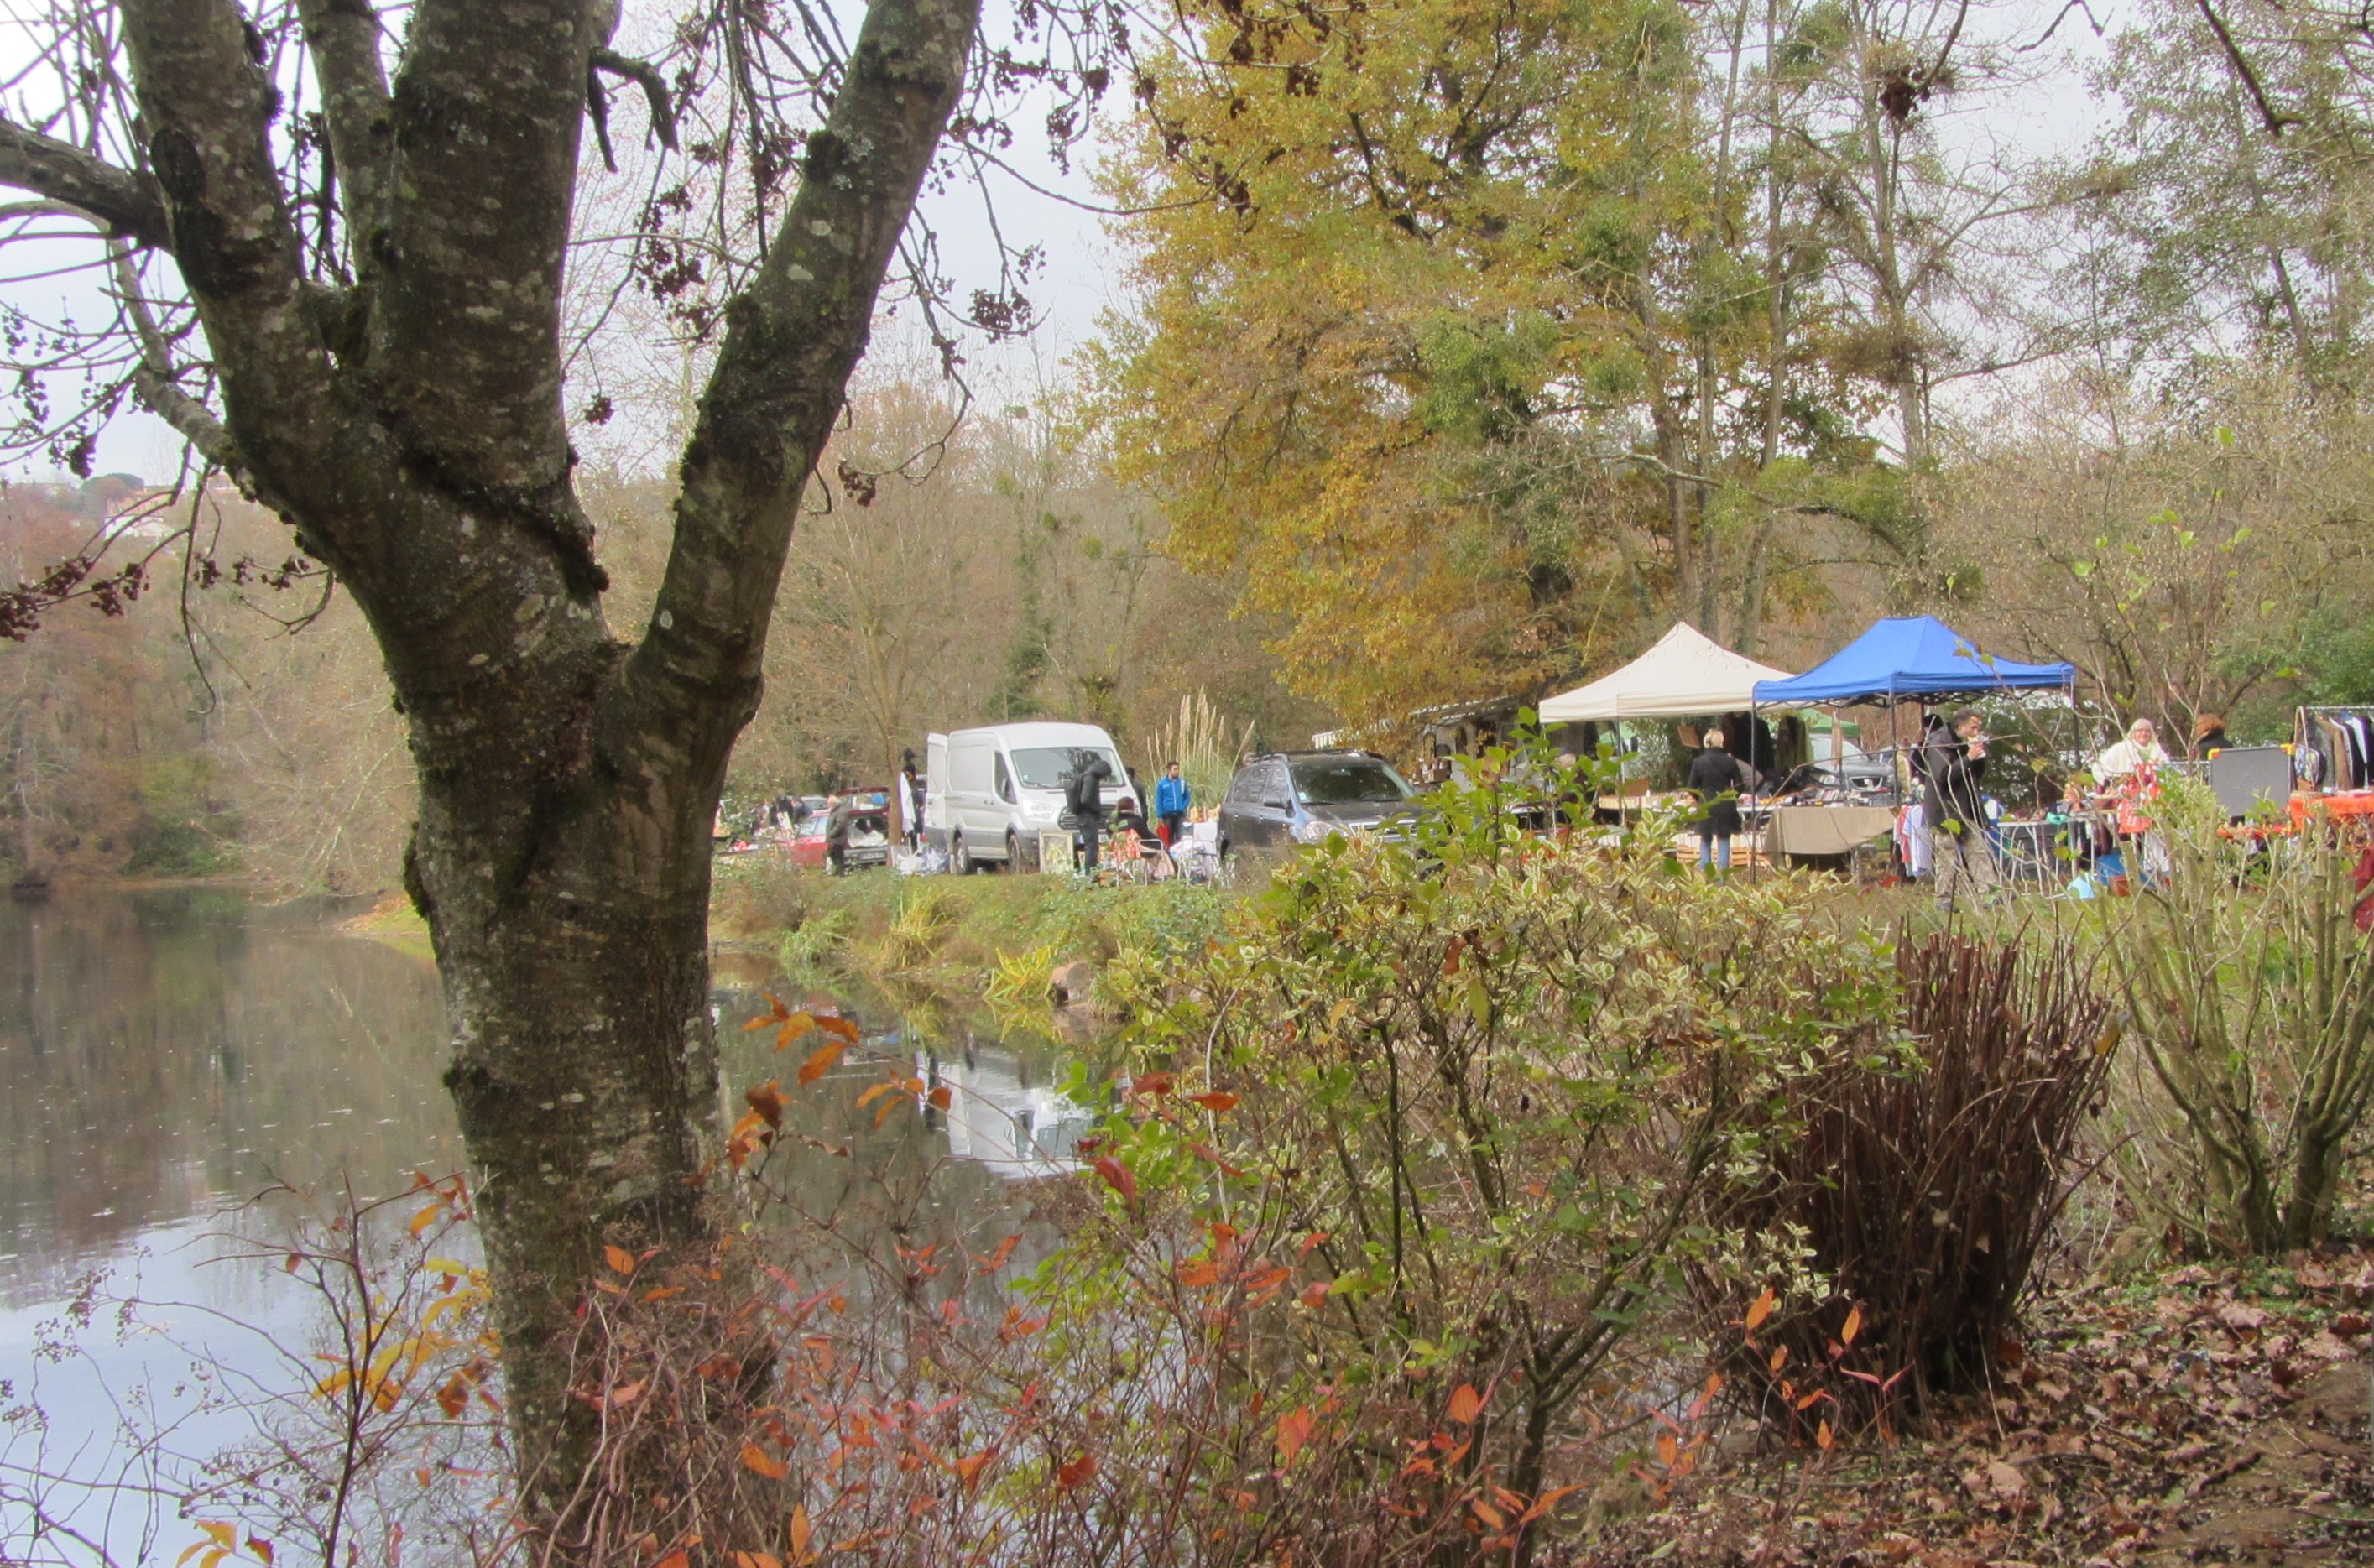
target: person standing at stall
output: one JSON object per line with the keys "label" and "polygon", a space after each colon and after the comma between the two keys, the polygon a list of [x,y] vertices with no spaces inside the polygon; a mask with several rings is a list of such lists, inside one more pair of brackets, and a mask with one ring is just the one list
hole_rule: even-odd
{"label": "person standing at stall", "polygon": [[1156,786],[1155,805],[1160,840],[1166,847],[1174,846],[1181,840],[1187,815],[1193,803],[1191,788],[1182,777],[1180,763],[1173,759],[1168,763],[1163,775]]}
{"label": "person standing at stall", "polygon": [[2157,741],[2156,730],[2149,719],[2136,719],[2123,740],[2103,750],[2095,760],[2095,773],[2106,788],[2131,783],[2147,789],[2157,770],[2169,761],[2168,754]]}
{"label": "person standing at stall", "polygon": [[1068,803],[1076,820],[1076,839],[1079,871],[1092,876],[1097,868],[1104,815],[1101,790],[1104,780],[1111,776],[1111,765],[1101,756],[1091,756],[1075,774],[1069,787]]}
{"label": "person standing at stall", "polygon": [[904,753],[903,766],[899,780],[900,817],[904,838],[911,852],[921,852],[925,787],[918,773],[913,752],[909,750]]}
{"label": "person standing at stall", "polygon": [[1947,727],[1931,731],[1922,746],[1922,772],[1926,792],[1924,817],[1930,839],[1936,901],[1949,914],[1964,897],[1981,902],[2000,882],[1992,837],[1988,835],[1981,785],[1988,760],[1982,717],[1966,709]]}
{"label": "person standing at stall", "polygon": [[1704,737],[1704,745],[1691,763],[1687,783],[1706,810],[1698,825],[1700,843],[1699,866],[1703,869],[1711,862],[1719,871],[1730,870],[1733,837],[1741,830],[1742,823],[1734,797],[1751,786],[1745,766],[1724,747],[1724,736],[1720,730],[1710,730]]}

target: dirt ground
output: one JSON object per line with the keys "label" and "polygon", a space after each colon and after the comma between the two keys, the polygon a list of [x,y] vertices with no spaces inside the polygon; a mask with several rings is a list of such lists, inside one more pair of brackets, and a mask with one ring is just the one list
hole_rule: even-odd
{"label": "dirt ground", "polygon": [[1655,1562],[1678,1565],[1907,1565],[1910,1568],[2374,1563],[2374,1372],[2366,1358],[2374,1293],[2374,1251],[2248,1271],[2189,1267],[2119,1287],[2098,1286],[2045,1296],[2031,1312],[2027,1340],[2000,1357],[1996,1390],[1936,1412],[1919,1436],[1816,1448],[1737,1430],[1715,1433],[1694,1473],[1663,1485],[1647,1467],[1601,1490],[1590,1539],[1551,1559],[1582,1568]]}

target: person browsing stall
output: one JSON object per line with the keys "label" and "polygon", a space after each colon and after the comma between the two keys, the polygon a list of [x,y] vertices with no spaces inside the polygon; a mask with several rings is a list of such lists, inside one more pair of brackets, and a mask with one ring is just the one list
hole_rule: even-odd
{"label": "person browsing stall", "polygon": [[1192,790],[1182,776],[1180,763],[1173,759],[1168,763],[1155,790],[1155,807],[1160,839],[1167,846],[1177,844],[1181,838],[1187,815],[1193,804]]}
{"label": "person browsing stall", "polygon": [[1094,873],[1098,864],[1099,845],[1105,816],[1101,791],[1104,781],[1112,776],[1111,766],[1101,755],[1092,755],[1071,779],[1068,802],[1077,824],[1076,832],[1077,865],[1084,873]]}
{"label": "person browsing stall", "polygon": [[1989,752],[1980,714],[1964,710],[1948,726],[1930,731],[1921,748],[1921,768],[1925,790],[1924,820],[1930,837],[1936,901],[1949,914],[1966,895],[1981,899],[1999,881],[1992,842],[1987,832],[1982,784]]}
{"label": "person browsing stall", "polygon": [[1743,827],[1734,796],[1753,787],[1747,769],[1724,746],[1724,736],[1720,730],[1710,730],[1704,737],[1704,745],[1691,764],[1686,783],[1706,809],[1697,826],[1700,840],[1699,865],[1703,868],[1712,862],[1720,871],[1731,868],[1732,839]]}

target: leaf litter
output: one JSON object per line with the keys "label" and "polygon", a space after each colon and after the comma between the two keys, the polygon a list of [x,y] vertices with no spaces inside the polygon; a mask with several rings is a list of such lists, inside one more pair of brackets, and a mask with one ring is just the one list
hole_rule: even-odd
{"label": "leaf litter", "polygon": [[1999,1353],[1992,1394],[1946,1403],[1917,1435],[1790,1449],[1735,1410],[1693,1473],[1659,1493],[1620,1479],[1604,1485],[1590,1505],[1593,1528],[1569,1550],[1535,1559],[1585,1568],[1634,1564],[1944,1568],[2121,1568],[2126,1564],[2374,1562],[2374,1448],[2369,1448],[2369,1328],[2374,1328],[2374,1249],[2273,1268],[2184,1266],[2132,1282],[2047,1291],[2030,1305],[2025,1340]]}

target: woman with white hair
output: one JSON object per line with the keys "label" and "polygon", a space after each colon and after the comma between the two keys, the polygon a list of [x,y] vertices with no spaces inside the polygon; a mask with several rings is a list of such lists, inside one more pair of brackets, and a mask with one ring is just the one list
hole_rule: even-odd
{"label": "woman with white hair", "polygon": [[2105,787],[2124,782],[2147,768],[2156,769],[2168,763],[2169,755],[2157,743],[2154,724],[2147,719],[2139,718],[2133,722],[2123,740],[2105,749],[2096,757],[2094,771]]}
{"label": "woman with white hair", "polygon": [[1686,782],[1705,809],[1697,825],[1700,842],[1699,865],[1727,872],[1731,865],[1733,838],[1744,825],[1735,802],[1736,796],[1753,787],[1748,772],[1726,748],[1722,731],[1710,729],[1704,736],[1704,745],[1691,764]]}

